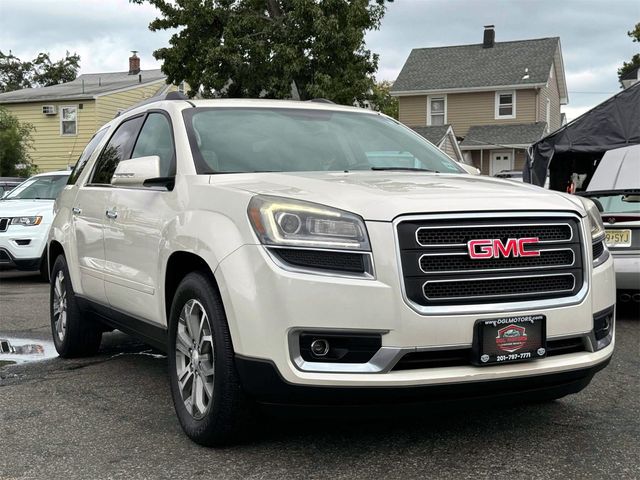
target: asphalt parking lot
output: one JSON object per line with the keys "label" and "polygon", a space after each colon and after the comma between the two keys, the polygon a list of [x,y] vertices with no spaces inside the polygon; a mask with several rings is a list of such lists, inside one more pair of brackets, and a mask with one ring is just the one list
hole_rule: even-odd
{"label": "asphalt parking lot", "polygon": [[[478,410],[470,406],[461,411],[425,412],[417,417],[401,410],[381,412],[381,418],[352,415],[348,418],[264,417],[256,423],[252,439],[240,445],[217,450],[201,448],[185,438],[175,417],[168,388],[166,359],[119,332],[105,334],[101,353],[94,358],[69,361],[56,358],[39,362],[0,367],[0,479],[202,478],[251,479],[314,478],[457,478],[640,478],[640,316],[636,308],[619,309],[617,328],[617,350],[609,367],[597,375],[591,385],[581,393],[554,402]],[[25,274],[0,271],[0,336],[46,341],[50,338],[48,308],[48,286]]]}

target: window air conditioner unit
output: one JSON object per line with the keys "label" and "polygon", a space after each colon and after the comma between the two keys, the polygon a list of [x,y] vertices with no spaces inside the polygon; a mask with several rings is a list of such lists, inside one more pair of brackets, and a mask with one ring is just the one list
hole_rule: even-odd
{"label": "window air conditioner unit", "polygon": [[56,105],[43,105],[42,108],[42,113],[45,115],[56,115],[57,111]]}

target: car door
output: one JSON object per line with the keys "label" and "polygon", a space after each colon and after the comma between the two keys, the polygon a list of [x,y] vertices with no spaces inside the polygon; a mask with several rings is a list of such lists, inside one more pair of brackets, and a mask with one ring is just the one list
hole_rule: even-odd
{"label": "car door", "polygon": [[104,225],[106,218],[106,203],[111,189],[110,180],[117,163],[125,157],[131,150],[133,142],[142,122],[142,116],[122,122],[116,129],[97,159],[94,169],[87,183],[79,188],[72,210],[73,216],[73,226],[83,295],[90,299],[99,303],[107,304],[107,299],[104,284],[105,261],[104,238]]}
{"label": "car door", "polygon": [[[156,323],[164,323],[164,318],[160,303],[157,299],[159,292],[159,254],[161,247],[162,229],[171,215],[171,199],[174,193],[163,188],[131,187],[115,187],[111,189],[106,205],[112,216],[105,224],[105,249],[106,263],[105,286],[108,301],[112,308],[124,311],[136,317]],[[162,177],[171,177],[175,175],[175,153],[172,126],[168,113],[161,111],[148,111],[130,158],[136,158],[157,155],[160,159],[160,173]]]}

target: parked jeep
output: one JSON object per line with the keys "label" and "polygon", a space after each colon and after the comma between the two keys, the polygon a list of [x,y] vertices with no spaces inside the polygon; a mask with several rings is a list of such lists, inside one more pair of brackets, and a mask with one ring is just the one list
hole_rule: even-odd
{"label": "parked jeep", "polygon": [[[504,398],[551,399],[580,391],[609,360],[614,348],[615,277],[599,212],[591,201],[505,180],[468,175],[440,150],[395,120],[373,111],[324,103],[259,100],[189,100],[176,98],[149,102],[122,114],[97,132],[56,203],[57,212],[50,235],[51,323],[55,345],[62,358],[96,354],[104,331],[115,328],[134,335],[168,354],[170,385],[177,416],[186,434],[201,445],[221,445],[236,436],[252,402],[311,404],[357,404],[470,398],[477,402]],[[507,355],[487,355],[497,351],[495,335],[483,321],[506,324],[525,321],[529,340],[517,364]]]}

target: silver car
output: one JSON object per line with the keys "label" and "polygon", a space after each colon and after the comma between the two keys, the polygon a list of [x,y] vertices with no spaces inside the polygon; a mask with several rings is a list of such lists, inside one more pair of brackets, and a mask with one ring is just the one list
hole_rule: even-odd
{"label": "silver car", "polygon": [[606,231],[606,243],[614,258],[615,264],[617,289],[621,292],[620,300],[640,302],[640,144],[608,151],[601,160],[585,192],[580,193],[595,202],[601,212]]}

